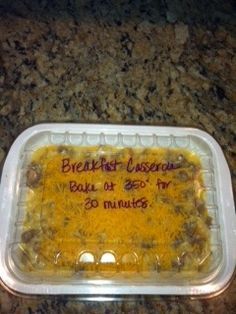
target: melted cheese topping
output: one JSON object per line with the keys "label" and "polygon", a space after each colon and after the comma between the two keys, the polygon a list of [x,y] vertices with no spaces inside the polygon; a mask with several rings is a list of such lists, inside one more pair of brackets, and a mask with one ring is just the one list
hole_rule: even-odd
{"label": "melted cheese topping", "polygon": [[49,146],[37,150],[33,155],[27,174],[27,184],[30,188],[27,197],[27,206],[21,248],[27,257],[26,270],[86,272],[140,272],[147,273],[164,270],[198,270],[210,254],[209,235],[210,220],[204,204],[203,182],[199,158],[192,152],[182,149],[152,148],[148,149],[134,148],[118,148],[106,146],[93,147]]}

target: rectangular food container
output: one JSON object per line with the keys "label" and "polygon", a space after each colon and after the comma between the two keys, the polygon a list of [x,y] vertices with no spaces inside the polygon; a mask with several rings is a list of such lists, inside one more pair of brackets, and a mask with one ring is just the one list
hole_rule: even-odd
{"label": "rectangular food container", "polygon": [[[198,295],[214,295],[224,290],[228,285],[233,275],[236,261],[236,222],[231,180],[229,169],[221,149],[217,142],[207,133],[194,128],[90,124],[40,124],[25,130],[15,141],[10,150],[5,162],[2,173],[0,195],[0,276],[4,285],[13,292],[28,294],[123,295],[139,294]],[[106,233],[99,229],[99,219],[107,219],[104,230],[110,222],[106,215],[110,215],[111,221],[118,214],[128,219],[121,219],[109,229],[115,231],[119,226],[121,234],[131,218],[133,230],[142,225],[144,237],[139,231],[127,239],[117,237],[117,243],[112,242],[110,251]],[[198,207],[189,214],[187,205],[185,211],[177,203],[185,196],[176,194],[176,202],[167,198],[169,183],[173,195],[185,183],[194,185],[194,189],[183,190],[187,199]],[[154,217],[159,217],[159,227],[173,233],[179,222],[181,233],[170,246],[172,260],[168,262],[167,237],[155,238],[155,230],[159,232]],[[42,164],[46,155],[37,152],[47,147],[53,147],[50,159],[42,170],[33,160],[35,155]],[[135,155],[138,151],[157,160],[155,165],[148,160],[143,161],[137,165]],[[64,246],[69,257],[64,260],[60,250],[52,252],[52,260],[49,260],[51,245]],[[60,178],[67,178],[71,194],[66,194],[61,199],[64,187]],[[70,208],[72,194],[83,198],[83,204],[78,202],[75,208]],[[132,192],[138,200],[133,197],[129,202],[118,200],[121,196]],[[56,164],[56,153],[60,154],[60,171],[52,172]],[[198,221],[203,226],[207,236],[197,234]],[[74,234],[76,241],[66,234],[75,226],[80,226]],[[130,154],[125,168],[119,158],[125,154]],[[92,217],[98,232],[93,234],[92,222],[87,217]],[[92,231],[87,233],[86,229],[82,229],[82,219]],[[196,157],[200,162],[200,167],[188,160]],[[70,160],[74,155],[85,156],[83,160]],[[172,207],[175,212],[168,221],[165,212],[170,213]],[[99,213],[96,196],[104,206]],[[191,171],[198,174],[199,182],[192,178]],[[150,206],[154,216],[146,216]],[[149,227],[153,236],[149,242],[145,240],[149,237]],[[60,220],[63,215],[63,226],[58,231]],[[37,193],[41,195],[33,208],[33,200],[38,198]],[[112,162],[107,156],[119,156]],[[203,196],[201,206],[195,201]],[[148,180],[156,180],[155,188]],[[109,196],[109,201],[103,199],[104,194]],[[46,203],[51,196],[54,202]],[[123,190],[116,187],[124,184]],[[150,189],[155,190],[155,194],[150,194]],[[181,150],[190,157],[180,154]],[[55,195],[50,194],[55,187]],[[82,179],[76,182],[75,176]],[[101,176],[107,176],[107,181]],[[39,227],[32,226],[33,222]],[[96,241],[94,234],[99,237]],[[189,192],[195,191],[196,195]],[[142,218],[146,221],[143,225]]]}

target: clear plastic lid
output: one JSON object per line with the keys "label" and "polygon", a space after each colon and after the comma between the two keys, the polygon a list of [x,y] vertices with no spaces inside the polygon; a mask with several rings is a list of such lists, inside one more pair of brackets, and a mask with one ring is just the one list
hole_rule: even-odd
{"label": "clear plastic lid", "polygon": [[200,130],[188,128],[73,124],[43,124],[28,129],[19,136],[10,150],[3,169],[1,185],[1,240],[0,273],[2,281],[11,289],[22,293],[39,294],[188,294],[195,295],[216,293],[226,287],[234,271],[235,263],[236,226],[233,197],[229,170],[221,149],[212,137]]}

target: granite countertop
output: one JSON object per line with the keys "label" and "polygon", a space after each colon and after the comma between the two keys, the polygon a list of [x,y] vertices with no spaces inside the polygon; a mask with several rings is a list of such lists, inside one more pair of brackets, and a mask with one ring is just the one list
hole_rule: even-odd
{"label": "granite countertop", "polygon": [[[236,64],[235,9],[233,1],[212,1],[206,5],[201,1],[173,1],[124,1],[119,5],[114,1],[14,1],[9,5],[6,0],[0,2],[0,162],[4,159],[13,141],[21,131],[32,125],[43,122],[92,122],[182,126],[188,126],[200,128],[210,133],[220,144],[228,161],[235,191],[236,181]],[[143,297],[106,302],[84,301],[74,297],[57,296],[53,297],[27,297],[13,296],[2,287],[0,289],[0,313],[182,313],[235,313],[236,303],[236,280],[234,279],[229,288],[219,296],[205,300],[192,300],[186,297]]]}

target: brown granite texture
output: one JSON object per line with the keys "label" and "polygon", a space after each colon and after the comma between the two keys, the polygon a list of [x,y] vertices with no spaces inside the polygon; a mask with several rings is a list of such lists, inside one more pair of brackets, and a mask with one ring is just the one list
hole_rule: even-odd
{"label": "brown granite texture", "polygon": [[[139,7],[131,17],[124,15],[124,8],[119,16],[113,7],[94,7],[88,12],[83,10],[87,2],[63,1],[53,9],[47,7],[48,1],[39,1],[37,14],[32,14],[27,1],[15,1],[16,5],[10,13],[0,0],[0,7],[3,11],[0,17],[0,162],[3,160],[13,141],[21,131],[32,125],[43,122],[91,122],[180,126],[188,126],[200,128],[210,133],[220,144],[228,161],[232,176],[234,188],[236,183],[236,43],[234,24],[224,22],[230,18],[230,11],[217,11],[218,24],[208,24],[206,20],[196,19],[195,24],[180,16],[180,12],[172,6],[178,2],[162,1],[158,10],[147,10],[147,6]],[[80,300],[75,297],[58,296],[54,297],[27,297],[13,296],[2,287],[0,291],[0,313],[168,313],[235,313],[236,305],[236,281],[234,280],[228,289],[219,296],[206,300],[192,300],[186,297],[138,297],[121,300],[102,302]]]}

